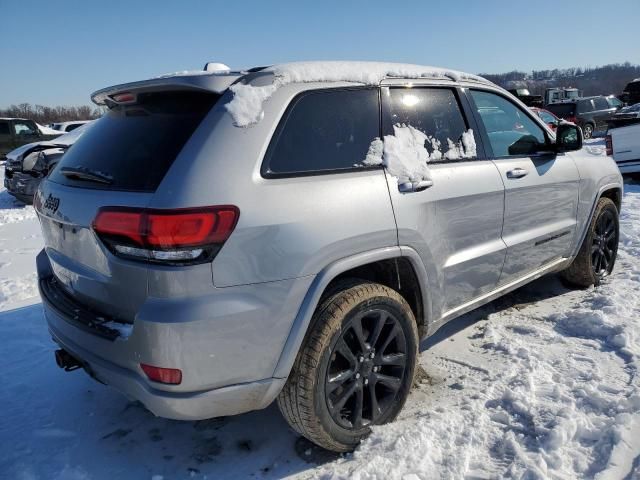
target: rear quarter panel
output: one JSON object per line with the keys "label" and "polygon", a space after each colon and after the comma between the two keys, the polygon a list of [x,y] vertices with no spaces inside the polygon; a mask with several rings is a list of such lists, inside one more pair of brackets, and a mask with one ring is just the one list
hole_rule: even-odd
{"label": "rear quarter panel", "polygon": [[576,236],[577,242],[574,253],[579,249],[587,226],[596,203],[604,191],[612,189],[619,189],[622,193],[623,181],[620,172],[613,158],[605,155],[601,149],[586,146],[582,150],[568,153],[576,163],[580,176],[579,197],[577,217],[578,230],[580,234]]}
{"label": "rear quarter panel", "polygon": [[228,91],[205,119],[176,160],[154,196],[151,207],[162,208],[230,204],[238,206],[241,212],[238,225],[212,264],[213,283],[220,287],[279,280],[317,274],[325,266],[341,258],[378,248],[397,245],[396,226],[383,169],[291,178],[265,179],[260,174],[260,166],[272,135],[289,102],[300,92],[311,89],[354,85],[318,83],[282,86],[264,105],[264,117],[257,124],[244,128],[236,127],[225,106],[233,97]]}

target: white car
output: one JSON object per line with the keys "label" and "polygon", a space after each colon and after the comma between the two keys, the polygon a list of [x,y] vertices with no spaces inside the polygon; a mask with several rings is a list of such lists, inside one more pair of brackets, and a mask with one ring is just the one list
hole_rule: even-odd
{"label": "white car", "polygon": [[82,121],[73,121],[53,123],[48,126],[55,130],[63,132],[70,132],[84,124],[85,124],[90,122],[94,120],[86,120]]}
{"label": "white car", "polygon": [[640,173],[640,122],[614,128],[610,128],[606,138],[607,154],[612,155],[622,173]]}

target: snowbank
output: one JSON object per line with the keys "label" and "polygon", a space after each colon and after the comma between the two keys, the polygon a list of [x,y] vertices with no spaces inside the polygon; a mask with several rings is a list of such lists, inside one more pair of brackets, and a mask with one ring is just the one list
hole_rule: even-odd
{"label": "snowbank", "polygon": [[368,62],[349,62],[336,61],[332,62],[303,62],[283,64],[268,68],[262,71],[274,73],[274,82],[270,85],[256,87],[241,83],[231,86],[234,97],[226,106],[233,118],[236,125],[240,127],[245,127],[258,122],[261,117],[263,103],[270,98],[277,89],[285,85],[293,83],[318,82],[351,82],[366,85],[378,85],[384,78],[391,77],[420,78],[449,78],[455,80],[473,80],[487,83],[482,77],[453,70],[409,64]]}

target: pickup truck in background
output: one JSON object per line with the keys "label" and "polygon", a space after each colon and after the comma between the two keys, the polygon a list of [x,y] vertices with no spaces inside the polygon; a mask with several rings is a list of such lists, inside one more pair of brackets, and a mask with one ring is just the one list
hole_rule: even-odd
{"label": "pickup truck in background", "polygon": [[521,101],[527,106],[532,107],[536,107],[541,108],[543,105],[543,97],[540,95],[532,95],[528,89],[524,88],[513,88],[508,90],[509,92]]}
{"label": "pickup truck in background", "polygon": [[17,118],[0,118],[0,160],[4,160],[7,153],[23,145],[34,142],[55,139],[64,132],[54,135],[44,135],[33,120]]}
{"label": "pickup truck in background", "polygon": [[615,128],[609,128],[606,138],[607,155],[612,155],[622,174],[629,173],[640,173],[640,122]]}

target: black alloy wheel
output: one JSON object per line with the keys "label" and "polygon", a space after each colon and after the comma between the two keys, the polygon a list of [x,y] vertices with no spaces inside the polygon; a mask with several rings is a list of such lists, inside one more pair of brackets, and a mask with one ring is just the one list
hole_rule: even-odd
{"label": "black alloy wheel", "polygon": [[618,230],[615,215],[611,210],[603,210],[596,222],[594,226],[594,232],[592,240],[591,255],[591,263],[594,274],[601,278],[605,277],[611,273],[617,252],[618,238]]}
{"label": "black alloy wheel", "polygon": [[337,424],[346,429],[358,429],[373,424],[387,413],[393,404],[406,372],[407,354],[407,344],[404,332],[398,320],[392,312],[380,307],[362,312],[353,317],[335,340],[331,348],[331,355],[325,382],[325,396],[330,415]]}

